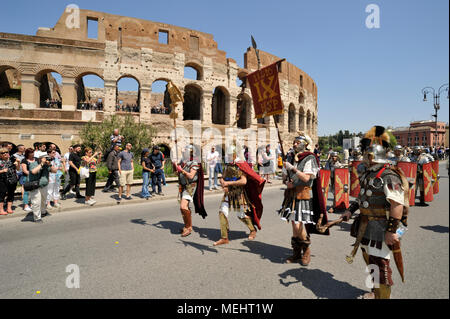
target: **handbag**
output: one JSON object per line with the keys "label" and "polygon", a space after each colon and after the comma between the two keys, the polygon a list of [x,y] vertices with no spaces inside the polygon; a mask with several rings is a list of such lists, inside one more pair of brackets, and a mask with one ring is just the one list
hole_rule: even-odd
{"label": "handbag", "polygon": [[30,181],[25,182],[23,186],[24,186],[24,190],[28,192],[31,191],[35,190],[39,188],[39,180],[35,180],[37,181],[28,182]]}
{"label": "handbag", "polygon": [[18,180],[15,167],[13,165],[9,165],[8,167],[8,171],[6,174],[7,183],[10,185],[14,185],[17,184]]}
{"label": "handbag", "polygon": [[89,169],[86,167],[80,167],[80,172],[79,170],[80,176],[80,178],[89,178]]}

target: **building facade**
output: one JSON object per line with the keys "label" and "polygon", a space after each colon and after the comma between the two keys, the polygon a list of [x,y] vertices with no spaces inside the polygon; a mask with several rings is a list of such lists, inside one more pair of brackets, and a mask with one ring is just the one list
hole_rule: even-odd
{"label": "building facade", "polygon": [[440,146],[444,146],[445,142],[446,132],[446,126],[449,126],[444,122],[437,122],[437,140],[435,135],[436,121],[414,121],[416,122],[411,122],[409,127],[399,127],[392,130],[393,135],[397,138],[397,143],[403,146],[415,146],[419,145],[426,146],[432,146],[436,145]]}
{"label": "building facade", "polygon": [[[242,89],[237,83],[258,68],[255,51],[249,47],[244,54],[244,67],[238,66],[235,60],[226,57],[226,52],[219,50],[211,34],[167,24],[82,9],[74,16],[74,11],[66,10],[53,28],[39,28],[35,36],[6,33],[0,33],[0,137],[0,141],[8,141],[14,144],[29,144],[33,142],[52,142],[65,149],[79,138],[78,133],[81,127],[89,121],[100,122],[105,118],[114,114],[127,114],[117,105],[129,99],[135,101],[138,107],[130,110],[136,121],[152,125],[158,130],[154,143],[171,144],[170,132],[173,126],[169,115],[155,113],[153,105],[169,104],[161,93],[152,93],[152,85],[158,81],[171,81],[180,88],[184,96],[183,109],[179,111],[178,125],[192,131],[193,121],[200,121],[204,128],[214,127],[221,131],[234,124],[243,129],[275,126],[271,116],[259,121],[254,118],[251,93],[249,88]],[[276,118],[282,138],[288,148],[297,130],[304,130],[317,143],[318,106],[317,101],[317,85],[311,77],[293,64],[285,61],[281,64],[280,89],[284,106],[284,114]],[[138,84],[137,94],[118,92],[117,83],[124,78],[133,78]],[[87,75],[97,75],[105,84],[103,89],[85,88],[82,78]],[[269,53],[260,51],[261,66],[265,66],[281,59]],[[101,109],[87,109],[83,103],[89,99],[101,102]],[[195,70],[197,79],[187,79],[184,72],[187,67]],[[59,86],[52,80],[51,73],[58,73],[62,80]],[[54,108],[49,109],[49,101],[56,101]],[[15,74],[15,83],[11,84],[11,74]],[[80,23],[74,27],[74,18]],[[90,31],[93,22],[96,29]],[[95,37],[89,36],[94,31]]]}

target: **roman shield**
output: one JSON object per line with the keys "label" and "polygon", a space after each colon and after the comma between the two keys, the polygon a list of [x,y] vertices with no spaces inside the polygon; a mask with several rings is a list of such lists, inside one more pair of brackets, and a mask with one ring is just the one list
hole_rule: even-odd
{"label": "roman shield", "polygon": [[399,161],[396,166],[397,166],[399,170],[401,170],[404,175],[407,179],[409,183],[409,206],[414,206],[415,204],[415,192],[417,185],[416,186],[417,167],[417,163]]}
{"label": "roman shield", "polygon": [[429,202],[433,201],[433,186],[432,163],[427,163],[422,165],[423,174],[424,192],[424,200],[425,202]]}
{"label": "roman shield", "polygon": [[439,192],[439,177],[440,179],[439,172],[439,162],[440,161],[436,160],[431,163],[432,165],[432,170],[433,188],[433,194],[438,194]]}
{"label": "roman shield", "polygon": [[349,195],[350,187],[349,183],[350,181],[348,168],[335,168],[334,172],[335,178],[334,190],[335,202],[335,209],[347,209],[349,206]]}
{"label": "roman shield", "polygon": [[354,197],[358,197],[358,195],[360,191],[360,187],[359,178],[357,172],[357,166],[363,161],[353,161],[350,166],[350,196]]}
{"label": "roman shield", "polygon": [[320,169],[321,184],[324,200],[325,207],[326,207],[328,196],[329,185],[330,181],[331,171],[329,170],[324,169]]}

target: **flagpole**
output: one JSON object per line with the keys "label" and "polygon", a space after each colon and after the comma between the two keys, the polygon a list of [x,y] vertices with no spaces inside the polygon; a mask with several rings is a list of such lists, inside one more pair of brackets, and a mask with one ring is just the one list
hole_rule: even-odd
{"label": "flagpole", "polygon": [[[273,118],[274,122],[277,132],[279,142],[281,149],[282,160],[284,161],[285,159],[285,154],[281,137],[279,130],[277,121],[276,120],[275,115],[273,115]],[[256,55],[258,64],[258,71],[260,70],[261,64],[260,58],[259,55],[259,49],[257,49],[256,41],[254,39],[252,35],[251,38],[252,46],[255,50]],[[279,71],[281,64],[285,59],[283,59],[281,60],[276,62],[277,64],[277,70]],[[263,115],[267,112],[266,111],[265,109]]]}

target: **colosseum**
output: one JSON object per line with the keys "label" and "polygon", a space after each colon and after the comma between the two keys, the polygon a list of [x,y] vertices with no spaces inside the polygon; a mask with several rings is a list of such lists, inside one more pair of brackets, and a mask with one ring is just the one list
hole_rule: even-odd
{"label": "colosseum", "polygon": [[[225,128],[234,125],[242,129],[268,127],[273,127],[276,119],[285,148],[289,146],[291,139],[299,129],[308,133],[317,143],[317,86],[313,79],[300,69],[286,60],[281,63],[280,76],[280,88],[285,113],[279,116],[256,119],[253,113],[252,98],[249,88],[242,88],[239,84],[246,76],[259,68],[254,48],[248,48],[244,54],[244,66],[240,67],[221,50],[211,34],[167,24],[87,10],[79,10],[79,25],[75,27],[68,25],[72,11],[66,10],[53,28],[39,28],[35,36],[7,33],[0,33],[0,141],[29,145],[37,141],[54,143],[63,150],[79,139],[78,133],[81,127],[89,121],[100,123],[106,116],[130,114],[138,121],[152,125],[157,129],[155,144],[171,145],[170,133],[173,123],[166,111],[170,107],[166,101],[164,92],[152,92],[153,84],[158,81],[171,81],[179,87],[184,96],[184,102],[176,124],[190,130],[194,121],[201,121],[202,127],[212,127],[224,132]],[[118,82],[124,78],[133,78],[137,83],[137,92],[118,92]],[[104,84],[103,88],[86,88],[82,79],[89,75],[98,76]],[[269,53],[260,51],[261,67],[281,59]],[[185,77],[186,69],[193,70],[195,76],[190,78]],[[62,83],[57,83],[52,74],[59,74]],[[94,100],[95,107],[85,107]],[[95,36],[90,35],[93,24]],[[158,107],[164,111],[154,112]],[[133,105],[124,109],[123,105]]]}

